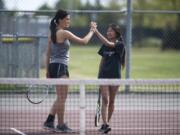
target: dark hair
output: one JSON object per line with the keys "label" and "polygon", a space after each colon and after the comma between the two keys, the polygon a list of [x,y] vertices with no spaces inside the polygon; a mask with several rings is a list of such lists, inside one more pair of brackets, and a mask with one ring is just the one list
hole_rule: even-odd
{"label": "dark hair", "polygon": [[[110,27],[114,30],[116,34],[116,38],[118,39],[118,42],[122,42],[123,46],[124,44],[123,39],[121,33],[120,26],[116,24],[112,23],[108,25],[110,26],[108,27]],[[125,45],[123,48],[122,54],[120,60],[121,58],[121,65],[124,66],[125,66]]]}
{"label": "dark hair", "polygon": [[50,24],[51,38],[52,42],[55,43],[56,43],[56,37],[57,25],[60,18],[61,20],[65,18],[68,14],[67,11],[60,9],[59,9],[56,13],[54,17],[51,21]]}
{"label": "dark hair", "polygon": [[112,23],[108,25],[110,26],[108,27],[110,27],[114,30],[116,34],[116,38],[120,41],[122,41],[122,37],[120,27],[119,25]]}

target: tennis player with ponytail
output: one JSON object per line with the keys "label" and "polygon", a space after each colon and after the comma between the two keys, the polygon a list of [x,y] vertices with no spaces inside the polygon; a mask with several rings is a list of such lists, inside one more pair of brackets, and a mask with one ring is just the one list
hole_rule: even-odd
{"label": "tennis player with ponytail", "polygon": [[[125,62],[125,49],[121,34],[119,25],[114,24],[110,24],[107,30],[107,38],[102,35],[98,30],[97,27],[94,32],[103,44],[100,49],[98,53],[98,54],[102,56],[102,57],[99,68],[99,73],[98,78],[111,79],[120,79],[121,77],[121,69],[124,68]],[[103,123],[99,131],[103,133],[108,133],[111,129],[109,125],[110,120],[112,116],[114,109],[114,105],[116,93],[117,93],[119,86],[100,86],[100,91],[102,98],[102,105],[101,112]]]}
{"label": "tennis player with ponytail", "polygon": [[[78,37],[72,33],[68,30],[66,30],[70,25],[70,16],[66,11],[59,9],[56,13],[50,24],[50,33],[48,39],[47,59],[46,60],[47,69],[46,70],[48,79],[49,78],[69,78],[68,65],[69,57],[69,53],[70,41],[73,41],[80,44],[87,44],[93,35],[94,34],[94,30],[92,30],[96,28],[96,23],[91,23],[91,27],[89,31],[86,36],[82,38]],[[60,85],[56,86],[56,91],[57,97],[56,99],[44,124],[44,128],[57,131],[57,132],[61,132],[65,133],[72,132],[72,128],[71,130],[64,122],[65,103],[66,101],[68,90],[68,86],[65,86]],[[58,124],[56,128],[54,127],[55,115],[57,115],[58,120]]]}

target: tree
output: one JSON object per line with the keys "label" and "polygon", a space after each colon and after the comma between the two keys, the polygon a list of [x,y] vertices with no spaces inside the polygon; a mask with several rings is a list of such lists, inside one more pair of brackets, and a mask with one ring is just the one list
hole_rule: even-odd
{"label": "tree", "polygon": [[0,9],[5,9],[4,1],[2,0],[0,0]]}
{"label": "tree", "polygon": [[[180,10],[180,1],[178,0],[154,0],[156,1],[148,0],[142,0],[140,5],[139,0],[134,0],[133,3],[133,8],[134,10],[138,9],[143,10],[175,10],[176,11]],[[139,14],[135,16],[144,16],[142,17],[141,18],[144,23],[142,24],[145,26],[153,26],[155,28],[159,28],[163,27],[167,25],[167,21],[169,24],[169,22],[174,26],[178,26],[179,28],[180,22],[180,14],[177,14],[171,15],[171,17],[167,14],[161,15],[163,14],[143,14]],[[138,24],[139,19],[135,20],[133,20],[133,22],[135,25]]]}
{"label": "tree", "polygon": [[[86,4],[82,6],[81,9],[82,10],[99,10],[103,9],[102,5],[101,5],[99,0],[96,0],[96,4],[94,5],[91,4],[89,0],[86,1],[88,2],[84,3]],[[97,13],[88,13],[84,14],[85,21],[84,19],[85,22],[86,20],[86,26],[90,21],[94,20],[92,21],[98,21],[98,17]]]}
{"label": "tree", "polygon": [[[56,5],[55,8],[55,9],[59,10],[57,9],[73,10],[81,9],[83,6],[81,2],[81,0],[60,0],[58,1],[57,1],[55,5]],[[87,26],[87,18],[79,13],[70,13],[71,15],[71,19],[73,23],[70,25],[74,27],[75,25],[76,27],[83,26]]]}
{"label": "tree", "polygon": [[[5,9],[4,1],[2,0],[0,0],[0,9]],[[3,13],[1,11],[0,16],[0,20],[3,20]],[[3,25],[1,21],[0,26],[0,32],[2,32],[2,29]]]}
{"label": "tree", "polygon": [[[138,14],[137,16],[137,14],[133,16],[133,23],[135,26],[137,30],[136,29],[136,33],[135,37],[137,42],[138,40],[138,47],[142,47],[143,45],[142,41],[143,37],[143,32],[144,18],[145,15],[143,14]],[[142,0],[140,5],[138,2],[132,1],[134,2],[133,4],[133,8],[137,9],[146,8],[144,9],[148,8],[146,4],[147,0],[143,0],[143,2]]]}
{"label": "tree", "polygon": [[[38,8],[38,10],[44,10],[49,11],[47,10],[52,10],[52,8],[46,3],[43,4],[43,5]],[[41,12],[40,13],[36,13],[35,15],[39,15],[52,16],[52,13],[49,13],[45,12],[47,13]]]}
{"label": "tree", "polygon": [[56,5],[55,8],[57,9],[61,8],[59,9],[65,9],[69,10],[78,9],[82,7],[82,5],[81,0],[61,0],[57,1],[58,2],[54,5]]}
{"label": "tree", "polygon": [[[163,30],[162,32],[163,36],[162,43],[162,48],[165,49],[169,48],[180,49],[180,37],[178,36],[180,33],[180,14],[160,14],[156,13],[152,14],[148,14],[138,13],[140,14],[135,14],[133,21],[134,26],[139,27],[139,26],[148,28],[147,27],[156,29],[159,28]],[[145,0],[141,1],[141,5],[138,0],[134,0],[133,3],[133,7],[134,9],[151,10],[172,10],[179,11],[180,9],[180,1],[178,0],[165,0],[167,1],[162,0],[158,0],[154,1],[150,0]],[[135,34],[139,36],[141,35]]]}
{"label": "tree", "polygon": [[41,6],[40,6],[38,10],[52,10],[52,8],[46,3],[44,4]]}
{"label": "tree", "polygon": [[[106,25],[110,23],[115,23],[119,24],[120,22],[121,17],[123,20],[124,18],[119,14],[121,13],[105,13],[103,14],[99,17],[99,18],[98,22],[101,23],[102,23],[103,21],[104,25],[108,26]],[[120,2],[117,0],[110,0],[108,4],[107,3],[107,7],[102,7],[103,9],[108,10],[119,10],[123,7],[120,6]]]}

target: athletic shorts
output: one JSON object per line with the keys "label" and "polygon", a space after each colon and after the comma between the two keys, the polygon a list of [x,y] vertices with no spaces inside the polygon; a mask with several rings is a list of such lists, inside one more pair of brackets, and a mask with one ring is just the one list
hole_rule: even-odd
{"label": "athletic shorts", "polygon": [[49,73],[49,77],[52,78],[62,78],[60,77],[65,76],[69,77],[69,75],[68,66],[64,64],[60,63],[50,63],[48,69]]}

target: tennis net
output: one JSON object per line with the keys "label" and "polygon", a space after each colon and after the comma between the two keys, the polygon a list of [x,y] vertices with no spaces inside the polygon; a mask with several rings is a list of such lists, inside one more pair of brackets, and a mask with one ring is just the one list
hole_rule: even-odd
{"label": "tennis net", "polygon": [[[119,80],[113,79],[109,80],[105,79],[93,80],[82,80],[60,79],[49,79],[5,78],[0,78],[0,134],[5,135],[39,135],[60,134],[58,132],[43,129],[43,124],[49,113],[51,107],[56,97],[56,86],[68,86],[68,96],[66,102],[65,116],[64,120],[74,132],[68,134],[92,135],[101,134],[98,130],[102,123],[102,116],[100,119],[100,126],[95,128],[95,117],[99,90],[99,86],[106,86],[108,85],[115,86],[119,85],[120,87],[115,99],[115,108],[111,119],[109,123],[111,130],[108,134],[113,135],[180,135],[180,79],[154,80]],[[30,96],[32,100],[38,104],[32,104],[27,97],[29,91],[33,91]],[[55,126],[57,123],[57,116],[55,119]],[[48,90],[48,93],[43,91],[44,89]]]}

